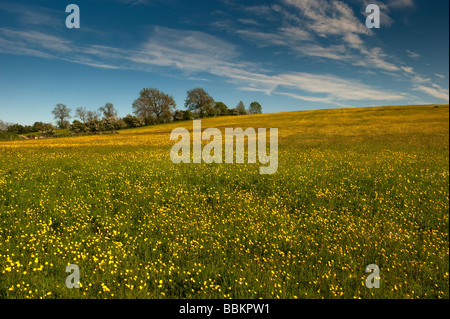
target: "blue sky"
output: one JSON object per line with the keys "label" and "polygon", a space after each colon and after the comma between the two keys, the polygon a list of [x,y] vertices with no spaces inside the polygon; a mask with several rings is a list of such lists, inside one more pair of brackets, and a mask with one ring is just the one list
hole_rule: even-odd
{"label": "blue sky", "polygon": [[[449,2],[445,0],[334,0],[280,0],[276,1],[224,0],[123,0],[19,1],[1,0],[0,5],[0,119],[6,122],[28,124],[54,121],[51,111],[57,103],[64,103],[73,110],[81,106],[93,111],[108,102],[113,103],[121,116],[132,113],[132,104],[142,88],[154,87],[173,96],[179,109],[183,109],[187,90],[201,86],[217,101],[222,101],[233,108],[242,100],[247,107],[253,101],[259,101],[265,113],[332,108],[389,105],[449,103]],[[365,7],[371,3],[380,5],[381,15],[381,29],[367,29]],[[76,3],[81,11],[81,28],[66,29],[66,5]]]}

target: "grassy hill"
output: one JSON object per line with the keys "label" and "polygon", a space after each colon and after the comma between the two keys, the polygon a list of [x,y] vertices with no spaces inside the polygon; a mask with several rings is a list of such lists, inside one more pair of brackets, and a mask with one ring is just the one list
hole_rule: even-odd
{"label": "grassy hill", "polygon": [[[202,119],[202,128],[215,127],[223,131],[228,127],[279,128],[279,170],[274,175],[259,175],[260,164],[173,164],[170,159],[171,131],[179,126],[192,130],[192,122],[181,122],[121,131],[115,135],[89,136],[55,139],[0,142],[0,298],[292,298],[449,298],[449,106],[427,105],[309,111]],[[82,288],[66,289],[64,271],[68,263],[80,266]],[[365,267],[370,264],[378,264],[381,274],[381,289],[367,289]]]}

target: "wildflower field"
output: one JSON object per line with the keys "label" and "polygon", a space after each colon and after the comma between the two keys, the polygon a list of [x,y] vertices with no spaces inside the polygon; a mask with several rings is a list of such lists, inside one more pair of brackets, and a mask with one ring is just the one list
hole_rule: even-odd
{"label": "wildflower field", "polygon": [[[228,127],[279,128],[279,170],[274,175],[259,175],[260,164],[173,164],[170,159],[171,131],[178,126],[192,130],[192,121],[183,122],[119,131],[119,134],[51,139],[0,142],[0,298],[348,298],[449,298],[449,107],[435,105],[325,110],[202,119],[202,128],[215,127],[223,131]],[[365,267],[374,263],[380,267],[380,288],[367,289]],[[68,289],[65,283],[68,264],[77,264],[80,270],[80,289]]]}

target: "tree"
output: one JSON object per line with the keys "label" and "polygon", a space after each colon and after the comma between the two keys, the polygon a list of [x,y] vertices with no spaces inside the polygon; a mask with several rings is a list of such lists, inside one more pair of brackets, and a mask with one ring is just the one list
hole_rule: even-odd
{"label": "tree", "polygon": [[102,122],[97,119],[91,118],[93,119],[88,120],[88,121],[86,124],[86,126],[89,132],[97,134],[103,130],[103,126]]}
{"label": "tree", "polygon": [[188,110],[182,111],[184,110],[176,110],[173,116],[173,121],[181,121],[192,120],[193,118],[193,113]]}
{"label": "tree", "polygon": [[126,123],[122,120],[115,117],[107,117],[102,120],[103,128],[104,130],[109,131],[116,131],[122,129],[126,127]]}
{"label": "tree", "polygon": [[66,106],[67,105],[61,104],[57,104],[53,110],[52,112],[54,116],[57,121],[59,128],[64,128],[68,127],[69,122],[66,120],[71,117],[70,115],[71,109]]}
{"label": "tree", "polygon": [[26,132],[26,130],[24,126],[19,124],[11,124],[13,125],[9,125],[7,131],[11,133],[20,134],[25,134]]}
{"label": "tree", "polygon": [[106,103],[105,106],[99,108],[99,110],[102,114],[103,112],[103,117],[104,119],[113,118],[113,117],[116,118],[118,114],[118,113],[114,108],[113,104],[111,103]]}
{"label": "tree", "polygon": [[182,119],[185,120],[191,120],[193,119],[193,115],[191,111],[187,110],[185,110],[184,112],[183,110],[183,115]]}
{"label": "tree", "polygon": [[214,106],[214,108],[216,111],[216,115],[221,116],[228,115],[229,110],[227,106],[222,102],[216,102]]}
{"label": "tree", "polygon": [[86,123],[88,120],[88,111],[83,107],[78,107],[75,112],[77,118],[79,118],[82,123]]}
{"label": "tree", "polygon": [[135,116],[128,114],[127,116],[122,119],[125,123],[128,128],[134,128],[139,127],[144,125],[144,124],[143,120]]}
{"label": "tree", "polygon": [[87,111],[86,116],[86,123],[92,120],[97,121],[101,120],[100,119],[101,114],[97,111]]}
{"label": "tree", "polygon": [[74,120],[69,128],[69,130],[77,134],[84,133],[86,133],[88,129],[87,128],[85,124],[77,120]]}
{"label": "tree", "polygon": [[239,114],[239,115],[243,115],[247,114],[244,103],[241,101],[240,101],[236,108]]}
{"label": "tree", "polygon": [[8,124],[4,122],[1,120],[0,121],[0,131],[7,131],[8,127]]}
{"label": "tree", "polygon": [[62,121],[64,122],[58,121],[57,120],[57,124],[58,128],[62,129],[66,129],[69,128],[70,124],[71,123],[67,120]]}
{"label": "tree", "polygon": [[48,123],[42,126],[40,131],[41,135],[46,136],[53,135],[55,132],[55,128],[52,124]]}
{"label": "tree", "polygon": [[32,132],[40,132],[44,126],[45,125],[46,125],[45,123],[41,122],[35,122],[31,128]]}
{"label": "tree", "polygon": [[185,101],[185,107],[189,110],[198,114],[200,118],[206,117],[207,116],[211,116],[213,113],[214,100],[204,89],[200,88],[196,88],[191,90],[187,91],[187,97]]}
{"label": "tree", "polygon": [[250,105],[248,112],[250,114],[260,114],[262,113],[262,109],[261,105],[257,102],[252,102]]}
{"label": "tree", "polygon": [[183,119],[183,113],[185,113],[181,110],[176,110],[174,114],[173,115],[173,121],[179,121]]}
{"label": "tree", "polygon": [[168,121],[173,115],[173,113],[176,108],[176,104],[172,96],[166,94],[154,88],[144,88],[140,93],[139,98],[135,100],[132,106],[135,114],[145,121],[145,125],[151,125],[155,120],[157,124],[158,123],[162,123]]}

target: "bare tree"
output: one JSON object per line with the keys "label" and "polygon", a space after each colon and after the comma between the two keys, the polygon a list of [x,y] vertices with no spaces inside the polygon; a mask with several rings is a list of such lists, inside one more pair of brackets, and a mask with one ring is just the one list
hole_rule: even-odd
{"label": "bare tree", "polygon": [[83,107],[78,107],[75,112],[77,118],[79,118],[82,123],[86,123],[88,119],[87,113],[89,112]]}
{"label": "bare tree", "polygon": [[111,103],[106,103],[105,106],[99,108],[99,111],[104,114],[103,115],[104,119],[113,118],[117,117],[118,113],[114,108],[113,104]]}
{"label": "bare tree", "polygon": [[61,128],[66,128],[69,124],[67,120],[71,117],[70,115],[71,109],[66,106],[67,105],[61,104],[57,104],[53,110],[52,112],[54,116],[57,121],[58,126]]}
{"label": "bare tree", "polygon": [[8,124],[4,122],[1,120],[0,121],[0,131],[7,131],[8,127]]}
{"label": "bare tree", "polygon": [[87,111],[86,116],[86,122],[88,122],[92,120],[97,121],[99,121],[101,114],[97,111]]}

